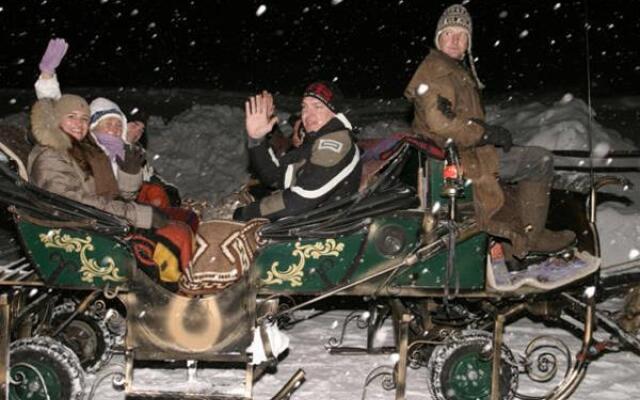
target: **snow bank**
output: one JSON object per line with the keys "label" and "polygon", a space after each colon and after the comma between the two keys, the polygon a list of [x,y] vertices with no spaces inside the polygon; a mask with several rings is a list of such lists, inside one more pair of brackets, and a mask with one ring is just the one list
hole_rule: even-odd
{"label": "snow bank", "polygon": [[637,202],[634,206],[625,206],[618,203],[610,204],[608,203],[598,208],[597,221],[597,225],[601,243],[603,264],[604,267],[637,259],[640,259],[640,215]]}
{"label": "snow bank", "polygon": [[184,197],[205,200],[213,200],[231,192],[247,181],[248,175],[246,169],[248,159],[245,144],[244,121],[244,110],[224,105],[195,105],[190,109],[174,117],[166,126],[161,118],[153,117],[149,120],[148,133],[148,149],[151,162],[158,174],[178,186]]}
{"label": "snow bank", "polygon": [[518,144],[540,146],[552,150],[588,150],[589,146],[588,130],[590,125],[594,147],[616,150],[635,148],[630,140],[624,138],[616,131],[602,126],[595,119],[590,122],[589,108],[583,100],[574,98],[571,94],[566,94],[563,98],[555,103],[550,107],[539,102],[535,102],[520,106],[503,109],[489,108],[487,118],[489,123],[501,125],[512,131],[514,135],[514,141]]}

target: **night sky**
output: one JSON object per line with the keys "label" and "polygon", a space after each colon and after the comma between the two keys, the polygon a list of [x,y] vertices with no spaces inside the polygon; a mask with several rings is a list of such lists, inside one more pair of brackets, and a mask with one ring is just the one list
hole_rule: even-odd
{"label": "night sky", "polygon": [[[352,97],[399,97],[412,74],[431,46],[438,16],[452,1],[404,0],[243,1],[239,0],[198,1],[42,0],[0,0],[0,81],[5,88],[31,88],[38,73],[37,64],[50,37],[65,37],[71,46],[57,74],[65,87],[175,87],[248,91],[265,88],[290,94],[299,93],[308,81],[320,78],[337,80],[345,95]],[[478,73],[490,92],[562,90],[585,93],[587,85],[585,22],[588,11],[592,90],[597,95],[639,94],[640,90],[640,0],[596,0],[564,1],[473,0],[465,2],[474,20],[473,52],[477,59]]]}

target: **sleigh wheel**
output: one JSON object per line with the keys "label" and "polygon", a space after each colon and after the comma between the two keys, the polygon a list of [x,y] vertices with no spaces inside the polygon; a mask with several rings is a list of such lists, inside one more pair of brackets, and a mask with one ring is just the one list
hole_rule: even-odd
{"label": "sleigh wheel", "polygon": [[[108,363],[111,357],[114,343],[114,337],[102,319],[88,311],[78,315],[68,324],[56,338],[73,351],[79,358],[82,368],[88,372],[95,372]],[[55,308],[53,312],[52,322],[53,326],[63,323],[73,312],[75,305],[72,303],[65,303]]]}
{"label": "sleigh wheel", "polygon": [[46,337],[38,337],[34,338],[24,339],[13,342],[10,347],[9,394],[9,400],[43,400],[47,399],[56,400],[80,400],[83,395],[84,374],[77,357],[70,349],[54,339]]}
{"label": "sleigh wheel", "polygon": [[[443,400],[488,400],[491,395],[491,381],[492,367],[491,350],[492,336],[488,332],[480,331],[465,331],[446,344],[439,346],[435,348],[429,361],[427,370],[431,393],[434,399]],[[518,370],[515,359],[509,349],[503,345],[500,373],[500,386],[501,392],[500,399],[505,400],[513,399],[517,390],[518,376]]]}

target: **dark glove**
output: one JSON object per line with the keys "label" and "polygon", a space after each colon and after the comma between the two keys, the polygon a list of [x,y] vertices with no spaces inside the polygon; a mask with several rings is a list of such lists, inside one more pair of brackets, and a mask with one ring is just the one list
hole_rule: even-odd
{"label": "dark glove", "polygon": [[233,220],[238,221],[247,221],[251,219],[261,217],[260,210],[260,202],[256,201],[246,206],[237,208],[234,212],[233,216]]}
{"label": "dark glove", "polygon": [[451,120],[455,118],[456,117],[456,113],[454,112],[452,108],[452,104],[450,100],[440,95],[438,95],[437,100],[437,109],[442,112],[443,115],[447,118]]}
{"label": "dark glove", "polygon": [[479,119],[472,119],[472,121],[480,125],[484,128],[484,132],[483,136],[478,145],[491,144],[497,147],[501,147],[505,152],[509,152],[513,144],[513,140],[511,132],[505,128],[501,126],[497,125],[491,125]]}
{"label": "dark glove", "polygon": [[141,149],[138,146],[126,145],[124,147],[124,160],[118,156],[116,156],[116,162],[120,170],[128,174],[135,175],[139,173],[144,163],[144,156]]}
{"label": "dark glove", "polygon": [[159,229],[164,227],[169,224],[169,219],[163,212],[158,209],[154,207],[152,210],[152,228],[155,229]]}

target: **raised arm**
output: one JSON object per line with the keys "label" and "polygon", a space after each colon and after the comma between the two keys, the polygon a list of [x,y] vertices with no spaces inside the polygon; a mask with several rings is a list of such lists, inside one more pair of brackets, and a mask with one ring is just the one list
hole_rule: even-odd
{"label": "raised arm", "polygon": [[68,49],[68,44],[65,39],[59,38],[50,40],[39,64],[40,74],[39,78],[35,84],[36,95],[38,99],[47,98],[51,98],[56,100],[61,97],[61,90],[55,72],[60,63],[64,57]]}

